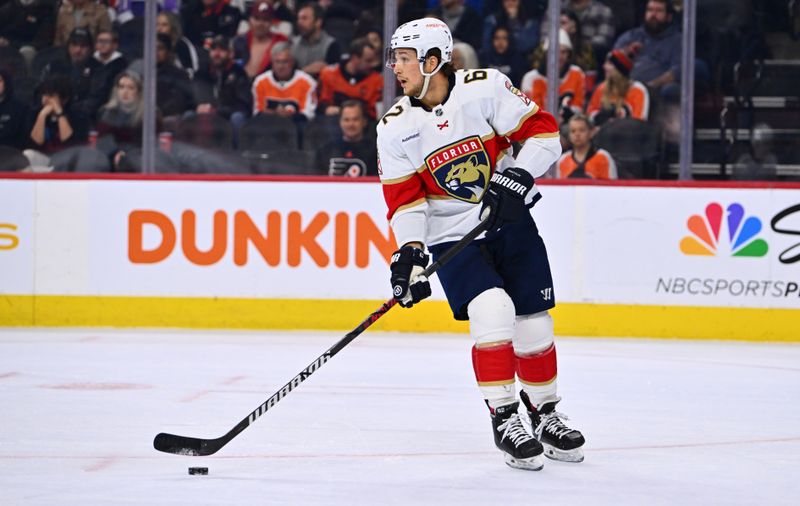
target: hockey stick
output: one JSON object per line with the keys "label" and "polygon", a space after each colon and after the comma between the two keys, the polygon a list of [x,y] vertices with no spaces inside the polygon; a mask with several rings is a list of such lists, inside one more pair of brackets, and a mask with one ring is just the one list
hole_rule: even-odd
{"label": "hockey stick", "polygon": [[[156,435],[153,444],[156,450],[168,453],[192,456],[201,456],[212,455],[218,451],[288,394],[386,313],[397,303],[393,297],[387,301],[377,310],[370,315],[353,330],[327,350],[224,435],[215,439],[205,439],[162,433]],[[488,223],[484,220],[423,271],[422,275],[429,277],[461,251],[484,231],[487,227]]]}

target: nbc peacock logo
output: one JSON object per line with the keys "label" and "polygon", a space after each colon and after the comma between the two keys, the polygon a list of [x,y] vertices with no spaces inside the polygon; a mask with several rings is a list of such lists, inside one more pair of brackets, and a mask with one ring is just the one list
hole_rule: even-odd
{"label": "nbc peacock logo", "polygon": [[687,255],[750,257],[764,257],[768,251],[768,245],[766,241],[757,237],[762,229],[762,223],[760,219],[754,216],[745,216],[745,208],[740,203],[731,203],[727,208],[727,213],[723,215],[723,208],[719,203],[713,202],[706,207],[704,216],[697,214],[693,215],[688,219],[687,226],[691,234],[684,237],[680,243],[680,250]]}

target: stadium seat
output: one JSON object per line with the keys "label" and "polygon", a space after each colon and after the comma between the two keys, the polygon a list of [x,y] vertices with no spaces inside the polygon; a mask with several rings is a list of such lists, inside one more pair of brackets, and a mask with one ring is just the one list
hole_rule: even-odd
{"label": "stadium seat", "polygon": [[201,146],[206,148],[227,151],[232,150],[233,128],[229,121],[222,117],[215,114],[201,114],[199,115],[193,115],[183,119],[179,122],[176,134],[176,139],[186,143]]}
{"label": "stadium seat", "polygon": [[318,115],[308,123],[303,131],[303,142],[302,146],[305,151],[313,152],[317,149],[333,139],[341,136],[341,130],[338,116],[332,116]]}
{"label": "stadium seat", "polygon": [[263,157],[257,160],[251,160],[253,163],[252,167],[254,173],[259,174],[286,175],[306,175],[313,174],[314,157],[312,153],[296,149],[282,149],[263,154]]}
{"label": "stadium seat", "polygon": [[55,172],[78,172],[87,173],[110,172],[111,168],[109,160],[107,156],[98,150],[85,146],[75,146],[63,150],[56,153],[51,156],[51,162]]}
{"label": "stadium seat", "polygon": [[240,130],[240,150],[244,153],[266,153],[276,149],[298,149],[298,141],[297,126],[292,119],[274,115],[258,114],[246,122]]}
{"label": "stadium seat", "polygon": [[354,20],[352,19],[339,17],[333,17],[325,20],[324,27],[325,31],[336,39],[343,48],[347,48],[352,40],[354,35],[355,27]]}
{"label": "stadium seat", "polygon": [[43,74],[44,69],[53,62],[60,59],[67,58],[69,57],[65,48],[61,46],[42,48],[35,56],[31,65],[31,70],[30,75],[38,80]]}
{"label": "stadium seat", "polygon": [[9,46],[0,47],[0,69],[5,70],[10,73],[15,80],[27,76],[27,68],[24,57],[22,55],[16,48]]}
{"label": "stadium seat", "polygon": [[620,179],[651,179],[660,177],[662,157],[662,142],[660,129],[655,125],[636,119],[625,118],[610,121],[603,125],[594,140],[597,146],[607,150],[612,155],[617,165]]}

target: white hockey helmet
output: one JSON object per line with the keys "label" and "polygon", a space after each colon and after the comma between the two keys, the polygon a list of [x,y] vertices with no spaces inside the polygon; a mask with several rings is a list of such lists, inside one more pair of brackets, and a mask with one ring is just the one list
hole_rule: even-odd
{"label": "white hockey helmet", "polygon": [[[395,49],[407,48],[416,50],[420,70],[425,80],[420,94],[416,99],[422,99],[428,89],[430,78],[452,59],[453,41],[451,33],[448,27],[443,21],[436,18],[422,18],[405,23],[396,29],[390,40],[390,45],[386,49],[386,66],[393,69],[396,62],[395,55]],[[426,73],[424,69],[424,63],[429,51],[437,47],[440,51],[441,57],[438,65],[432,72]]]}
{"label": "white hockey helmet", "polygon": [[422,69],[422,65],[429,50],[437,47],[441,53],[440,65],[431,74],[437,72],[444,63],[450,62],[452,58],[453,42],[451,33],[447,25],[441,20],[434,18],[422,18],[405,23],[397,28],[391,38],[389,47],[387,48],[386,65],[392,69],[395,62],[394,55],[394,50],[401,48],[415,49]]}

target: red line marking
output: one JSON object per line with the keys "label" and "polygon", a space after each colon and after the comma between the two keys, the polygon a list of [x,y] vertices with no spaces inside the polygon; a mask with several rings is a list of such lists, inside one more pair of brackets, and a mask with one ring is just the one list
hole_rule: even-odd
{"label": "red line marking", "polygon": [[242,380],[247,378],[247,376],[234,376],[225,380],[220,384],[225,385],[231,385],[236,383]]}
{"label": "red line marking", "polygon": [[[416,458],[461,456],[494,455],[497,451],[493,451],[437,452],[393,453],[364,453],[344,454],[340,453],[320,454],[258,454],[236,455],[214,455],[214,459],[297,459],[354,458]],[[731,445],[756,444],[769,444],[791,442],[800,442],[800,436],[782,438],[724,441],[701,443],[680,443],[664,445],[647,445],[623,447],[594,448],[590,447],[586,448],[586,453],[664,449],[698,448]],[[105,456],[42,455],[0,455],[0,460],[40,460],[44,459],[59,460],[137,460],[162,459],[161,453],[154,452],[154,455],[138,455],[109,457]]]}
{"label": "red line marking", "polygon": [[[395,457],[406,458],[417,458],[486,455],[494,455],[496,451],[452,452],[383,453],[335,453],[313,454],[278,454],[215,455],[213,459],[320,459],[339,458],[348,459],[359,458],[382,459]],[[800,436],[780,438],[766,439],[750,439],[735,441],[714,441],[707,443],[680,443],[665,445],[649,445],[600,448],[586,448],[587,453],[624,451],[647,450],[667,450],[685,448],[697,448],[751,444],[793,443],[800,442]],[[72,455],[0,455],[0,460],[101,460],[93,466],[98,470],[106,468],[116,461],[125,460],[138,460],[161,459],[161,454],[156,452],[152,455],[133,455],[112,457],[97,455],[76,456]]]}
{"label": "red line marking", "polygon": [[[187,402],[191,402],[211,393],[217,393],[221,391],[216,390],[204,389],[180,399],[180,402],[186,403]],[[242,375],[238,376],[233,376],[225,379],[218,384],[225,386],[229,386],[234,384],[242,380],[247,378],[247,376]]]}
{"label": "red line marking", "polygon": [[71,383],[48,385],[37,385],[38,388],[48,389],[65,390],[101,391],[118,390],[136,390],[149,389],[153,388],[153,385],[126,383],[91,383],[87,382],[85,383]]}
{"label": "red line marking", "polygon": [[181,399],[180,398],[180,402],[186,403],[195,401],[196,400],[202,397],[211,393],[211,390],[201,390],[197,392],[196,392]]}
{"label": "red line marking", "polygon": [[93,465],[84,468],[84,471],[89,472],[96,472],[110,467],[120,459],[119,457],[106,457],[101,459]]}
{"label": "red line marking", "polygon": [[662,449],[693,448],[735,445],[748,444],[780,443],[783,442],[795,442],[800,441],[800,437],[788,437],[786,438],[741,440],[733,441],[725,441],[701,443],[680,443],[660,445],[648,445],[624,447],[596,448],[587,449],[587,451],[598,452],[629,451],[633,450]]}
{"label": "red line marking", "polygon": [[340,182],[350,184],[378,184],[380,180],[376,176],[353,178],[322,176],[262,176],[240,175],[210,174],[198,174],[192,175],[170,174],[147,175],[143,174],[79,173],[2,173],[1,179],[50,180],[103,180],[166,181],[223,181],[270,182],[302,182],[323,183]]}
{"label": "red line marking", "polygon": [[21,373],[13,372],[7,372],[9,373],[4,373],[0,374],[0,379],[4,379],[14,377],[19,375]]}
{"label": "red line marking", "polygon": [[[638,360],[642,359],[660,362],[687,363],[709,365],[749,368],[759,369],[793,371],[792,372],[800,371],[800,368],[754,364],[737,363],[733,363],[709,360],[693,359],[667,358],[661,358],[640,356],[635,358]],[[571,355],[578,356],[597,357],[619,359],[629,359],[629,356],[615,355],[611,355],[602,353],[582,352],[576,352]]]}

